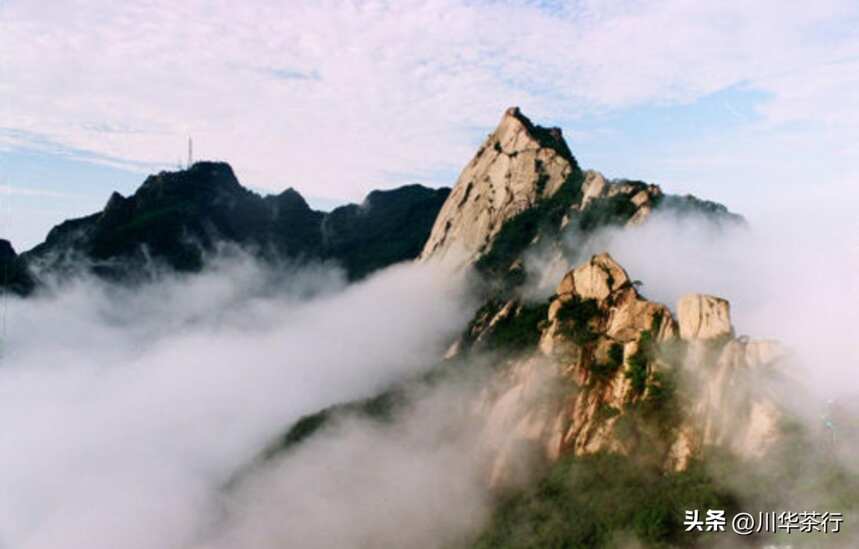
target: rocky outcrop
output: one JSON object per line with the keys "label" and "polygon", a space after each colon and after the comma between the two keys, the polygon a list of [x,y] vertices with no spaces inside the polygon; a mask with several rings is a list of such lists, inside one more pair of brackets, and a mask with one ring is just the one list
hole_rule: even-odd
{"label": "rocky outcrop", "polygon": [[584,209],[596,199],[604,196],[609,185],[604,176],[600,173],[589,169],[586,173],[585,179],[582,185],[582,193],[581,208]]}
{"label": "rocky outcrop", "polygon": [[[567,453],[580,455],[606,451],[634,455],[673,470],[685,469],[694,457],[703,455],[708,447],[719,446],[747,458],[762,457],[778,439],[781,418],[778,393],[773,391],[773,366],[783,354],[776,343],[734,338],[727,300],[698,294],[680,299],[677,321],[667,306],[649,301],[640,295],[626,271],[607,254],[600,254],[564,275],[545,311],[545,317],[532,325],[540,335],[533,350],[507,354],[506,384],[482,401],[491,431],[507,430],[511,435],[499,452],[491,473],[495,483],[503,483],[513,465],[536,453],[551,461]],[[492,347],[493,334],[518,316],[524,317],[525,306],[511,300],[471,327],[479,332],[468,338],[473,348]]]}
{"label": "rocky outcrop", "polygon": [[684,365],[690,383],[688,388],[690,403],[676,441],[671,450],[671,459],[675,468],[683,468],[695,455],[703,455],[708,448],[715,447],[726,449],[743,458],[762,458],[779,439],[782,425],[785,382],[785,373],[772,367],[785,357],[785,349],[775,341],[751,340],[746,337],[735,339],[730,319],[728,301],[710,296],[691,295],[682,297],[678,306],[680,334],[686,345]]}
{"label": "rocky outcrop", "polygon": [[216,162],[198,162],[186,170],[161,173],[148,177],[134,194],[126,197],[114,192],[102,211],[82,218],[69,220],[53,228],[44,242],[21,257],[40,272],[53,274],[85,270],[110,278],[128,281],[152,271],[140,267],[152,260],[177,271],[194,272],[202,267],[205,255],[223,243],[235,244],[262,259],[278,263],[285,260],[330,260],[340,263],[352,279],[362,277],[375,270],[397,262],[415,258],[429,234],[431,226],[450,190],[410,185],[393,190],[372,192],[362,205],[346,205],[327,213],[313,210],[298,192],[290,188],[279,194],[262,197],[243,187],[228,164]]}
{"label": "rocky outcrop", "polygon": [[586,211],[588,207],[602,199],[622,204],[621,211],[626,210],[625,225],[637,225],[643,223],[660,203],[664,195],[659,186],[636,181],[623,180],[611,182],[607,182],[602,174],[596,171],[588,170],[585,174],[585,179],[582,185],[582,200],[578,211]]}
{"label": "rocky outcrop", "polygon": [[[588,262],[567,274],[562,280],[556,291],[559,296],[568,296],[575,295],[584,299],[604,300],[613,293],[629,285],[630,281],[625,271],[607,254],[602,254],[591,258]],[[557,299],[556,304],[561,303]]]}
{"label": "rocky outcrop", "polygon": [[733,330],[730,319],[730,307],[728,301],[716,297],[698,294],[691,294],[681,298],[677,307],[680,335],[685,340],[706,340],[733,337]]}
{"label": "rocky outcrop", "polygon": [[557,192],[569,177],[580,170],[558,128],[546,129],[535,125],[514,106],[505,112],[498,127],[488,137],[475,156],[462,171],[448,199],[440,212],[421,254],[421,258],[443,257],[452,251],[463,254],[465,264],[488,252],[495,237],[507,221]]}

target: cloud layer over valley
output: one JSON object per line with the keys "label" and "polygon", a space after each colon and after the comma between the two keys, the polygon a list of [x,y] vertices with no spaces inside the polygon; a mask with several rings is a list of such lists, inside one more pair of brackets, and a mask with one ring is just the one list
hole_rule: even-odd
{"label": "cloud layer over valley", "polygon": [[299,417],[336,403],[372,396],[395,381],[418,373],[438,359],[449,339],[461,329],[470,312],[461,279],[442,276],[426,265],[396,266],[348,288],[338,271],[328,266],[305,267],[282,276],[262,268],[245,258],[222,260],[203,275],[128,290],[80,280],[55,295],[9,303],[0,379],[2,450],[0,454],[0,547],[20,549],[51,548],[164,548],[188,546],[212,526],[219,516],[218,500],[224,484],[265,445]]}

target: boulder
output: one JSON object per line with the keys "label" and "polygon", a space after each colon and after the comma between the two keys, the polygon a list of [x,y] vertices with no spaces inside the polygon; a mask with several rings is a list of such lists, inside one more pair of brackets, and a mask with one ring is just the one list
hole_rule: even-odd
{"label": "boulder", "polygon": [[602,253],[591,258],[589,262],[577,268],[573,272],[574,285],[576,293],[584,299],[591,299],[603,300],[610,294],[630,283],[629,277],[623,268],[607,253]]}

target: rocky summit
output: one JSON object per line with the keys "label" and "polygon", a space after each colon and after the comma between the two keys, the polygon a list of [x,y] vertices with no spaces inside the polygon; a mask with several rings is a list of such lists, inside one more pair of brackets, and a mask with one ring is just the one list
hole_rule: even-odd
{"label": "rocky summit", "polygon": [[475,264],[481,272],[504,276],[513,269],[525,250],[541,243],[558,244],[560,234],[587,233],[604,226],[641,225],[655,210],[669,211],[679,215],[699,215],[719,224],[743,223],[742,217],[728,211],[723,205],[689,196],[666,195],[658,185],[628,179],[608,180],[598,171],[582,170],[558,128],[545,128],[534,124],[515,106],[505,112],[498,126],[488,137],[462,172],[437,217],[420,257],[424,260],[440,260],[462,266]]}
{"label": "rocky summit", "polygon": [[466,254],[467,260],[486,252],[494,239],[507,221],[538,203],[555,195],[569,178],[579,172],[579,168],[558,128],[546,129],[535,125],[514,106],[506,111],[495,131],[489,136],[463,171],[436,220],[421,257],[443,256],[453,249]]}

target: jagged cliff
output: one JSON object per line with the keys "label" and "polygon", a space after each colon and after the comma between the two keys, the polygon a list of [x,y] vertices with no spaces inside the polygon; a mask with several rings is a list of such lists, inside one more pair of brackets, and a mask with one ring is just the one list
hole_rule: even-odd
{"label": "jagged cliff", "polygon": [[742,222],[742,217],[731,213],[722,205],[690,196],[666,195],[658,185],[632,180],[608,180],[598,171],[582,171],[558,128],[544,128],[534,124],[514,106],[505,112],[497,128],[489,136],[462,172],[437,217],[421,254],[421,260],[440,260],[459,266],[475,265],[480,272],[493,278],[505,278],[514,285],[522,282],[521,259],[526,250],[538,245],[559,246],[562,234],[586,234],[605,225],[641,225],[656,209],[682,214],[702,215],[717,224]]}
{"label": "jagged cliff", "polygon": [[[778,370],[773,368],[782,352],[774,342],[735,339],[727,301],[711,296],[689,295],[680,300],[676,317],[666,305],[652,302],[640,295],[626,271],[607,254],[598,255],[569,272],[558,285],[555,295],[544,305],[527,304],[513,299],[484,310],[471,327],[459,352],[497,351],[508,383],[500,393],[487,392],[482,404],[492,430],[509,433],[505,450],[499,453],[492,476],[499,483],[521,452],[539,447],[550,462],[566,454],[583,455],[606,451],[637,456],[671,470],[682,470],[709,446],[720,445],[743,457],[760,457],[777,441],[780,417],[776,395],[765,390],[767,378],[778,379]],[[534,333],[529,345],[504,345],[513,325]]]}
{"label": "jagged cliff", "polygon": [[740,392],[747,378],[769,375],[779,353],[777,344],[735,338],[727,301],[712,296],[690,295],[681,300],[674,314],[668,306],[647,300],[621,265],[605,252],[566,272],[549,301],[534,304],[519,291],[524,281],[523,257],[534,246],[556,246],[571,233],[580,238],[605,225],[630,226],[645,223],[653,212],[662,208],[681,214],[697,214],[715,223],[738,223],[743,219],[718,204],[691,197],[667,196],[659,186],[631,180],[609,181],[597,171],[582,171],[558,129],[536,126],[516,108],[510,108],[464,170],[438,214],[419,261],[447,261],[457,268],[473,268],[491,283],[485,287],[485,300],[462,336],[449,349],[446,359],[465,359],[473,353],[496,355],[503,382],[488,389],[478,406],[487,419],[489,431],[499,431],[508,443],[498,454],[491,476],[499,483],[522,451],[533,452],[536,447],[549,462],[563,456],[609,452],[643,455],[665,469],[682,470],[709,445],[727,446],[744,456],[761,455],[776,437],[778,412],[773,394]]}
{"label": "jagged cliff", "polygon": [[495,356],[500,382],[487,387],[477,407],[487,421],[488,438],[502,441],[489,476],[500,485],[525,453],[551,462],[569,455],[580,456],[605,452],[635,456],[666,470],[682,470],[712,447],[727,448],[741,457],[761,456],[777,441],[780,418],[777,396],[763,380],[780,376],[776,364],[782,352],[776,343],[735,337],[727,300],[698,294],[683,297],[675,308],[645,299],[623,267],[606,252],[568,270],[547,302],[536,303],[520,291],[524,281],[523,257],[535,245],[554,247],[572,232],[578,238],[606,225],[629,226],[644,223],[661,207],[682,214],[697,214],[715,223],[738,223],[743,219],[717,204],[692,197],[667,196],[658,186],[638,181],[609,181],[596,171],[582,171],[558,129],[545,129],[533,124],[517,108],[510,108],[465,169],[440,211],[419,260],[449,261],[456,268],[473,268],[491,283],[484,288],[485,299],[463,335],[448,349],[447,361],[468,364],[470,355]]}
{"label": "jagged cliff", "polygon": [[[679,520],[687,509],[776,509],[806,489],[806,482],[825,483],[838,498],[855,490],[855,481],[844,482],[843,470],[821,468],[823,475],[800,475],[805,462],[773,472],[771,465],[810,443],[783,404],[796,386],[779,343],[736,335],[727,299],[703,294],[685,295],[675,304],[655,303],[640,292],[639,283],[606,251],[583,259],[577,246],[602,227],[632,227],[649,222],[656,211],[697,216],[718,226],[744,222],[721,205],[693,197],[667,195],[659,186],[639,181],[606,179],[600,172],[581,170],[559,130],[536,127],[516,108],[509,109],[465,169],[440,210],[419,261],[440,261],[455,269],[473,271],[483,301],[462,335],[450,346],[444,360],[419,380],[397,385],[371,399],[334,406],[302,419],[285,431],[262,456],[263,461],[290,450],[342,414],[357,414],[389,422],[409,406],[409,383],[434,383],[492,363],[475,396],[461,412],[481,426],[470,433],[468,451],[480,456],[495,499],[491,520],[476,538],[475,547],[618,547],[633,542],[655,547],[694,546],[699,534],[684,530]],[[528,291],[530,276],[545,264],[526,265],[535,255],[551,258],[552,268],[538,275],[554,277],[555,265],[564,265],[548,300]],[[740,488],[710,472],[723,467],[749,485]]]}
{"label": "jagged cliff", "polygon": [[[526,252],[538,246],[562,253],[562,240],[581,239],[600,227],[642,225],[657,210],[700,216],[716,224],[742,222],[722,205],[694,198],[666,195],[659,186],[631,180],[610,181],[597,171],[582,171],[558,129],[537,127],[516,108],[510,108],[463,171],[438,216],[420,258],[446,260],[458,266],[472,266],[490,279],[503,279],[503,285],[491,285],[485,302],[460,340],[449,350],[448,359],[475,352],[496,352],[509,384],[500,394],[488,391],[483,404],[491,428],[509,432],[509,450],[538,446],[550,461],[567,454],[580,455],[607,452],[643,455],[667,469],[683,469],[709,445],[726,446],[742,456],[761,456],[777,437],[779,416],[774,394],[750,394],[748,379],[767,376],[780,351],[775,343],[735,339],[727,300],[695,294],[681,300],[674,315],[668,306],[644,299],[624,269],[607,254],[597,255],[565,274],[548,303],[532,304],[519,292],[526,275],[523,265]],[[498,480],[518,456],[512,450],[500,452],[493,475]],[[562,388],[546,399],[546,382]]]}

